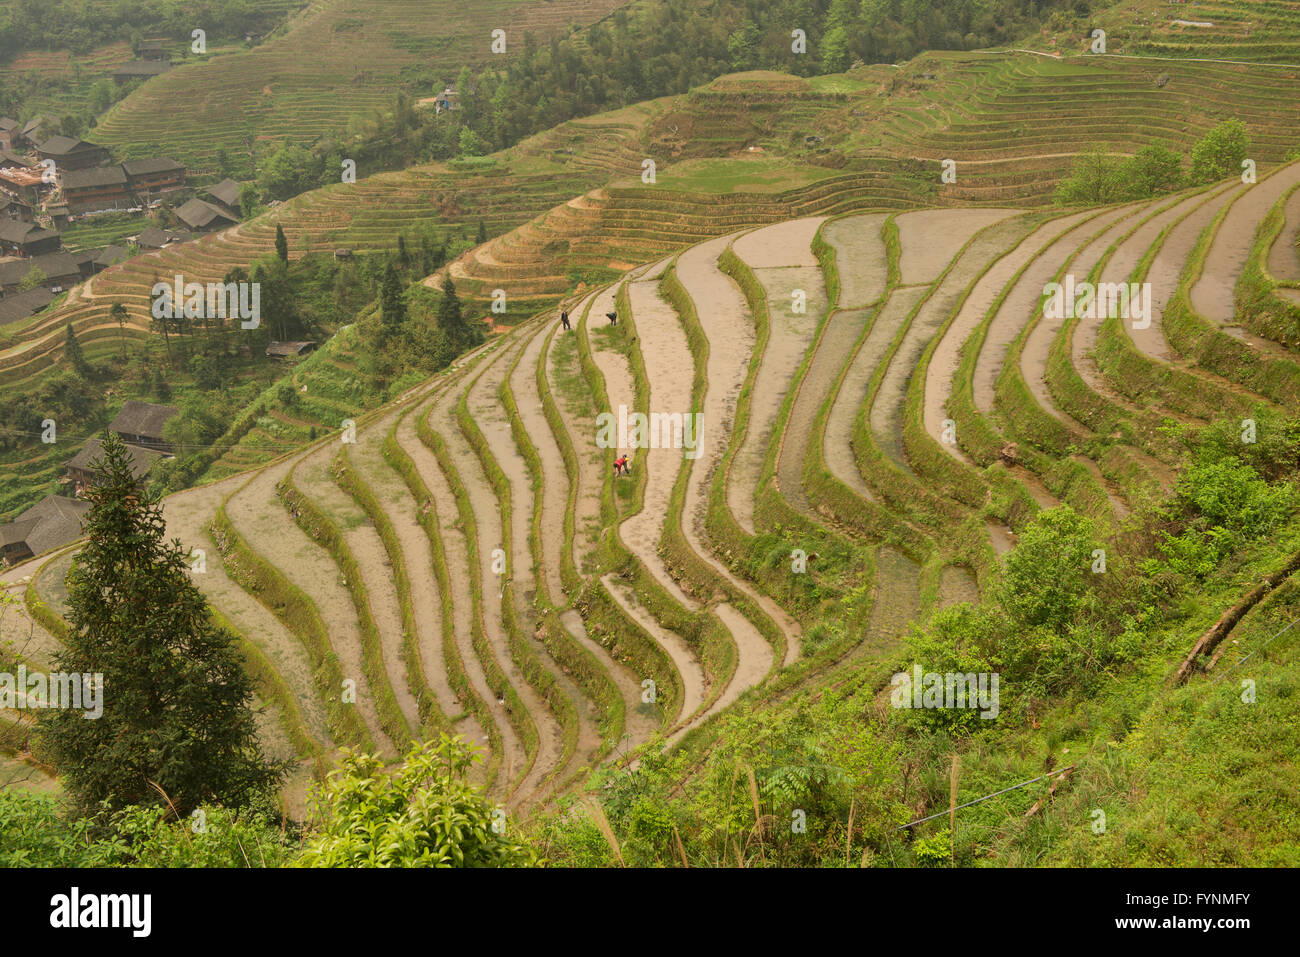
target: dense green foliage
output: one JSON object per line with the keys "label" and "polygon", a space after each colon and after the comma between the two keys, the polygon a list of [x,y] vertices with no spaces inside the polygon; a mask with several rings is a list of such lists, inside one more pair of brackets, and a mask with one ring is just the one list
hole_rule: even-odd
{"label": "dense green foliage", "polygon": [[1250,143],[1244,123],[1237,118],[1222,122],[1207,134],[1192,148],[1190,178],[1194,184],[1206,184],[1240,172],[1249,150]]}
{"label": "dense green foliage", "polygon": [[263,803],[236,811],[221,807],[203,808],[201,814],[179,822],[170,820],[170,810],[164,806],[131,806],[114,812],[104,809],[83,818],[64,813],[54,798],[10,789],[0,790],[0,867],[197,867],[230,868],[286,866],[297,849],[296,826],[290,826]]}
{"label": "dense green foliage", "polygon": [[1144,199],[1175,191],[1186,185],[1204,185],[1240,172],[1249,147],[1249,139],[1243,122],[1233,119],[1219,124],[1198,141],[1191,150],[1189,172],[1184,173],[1182,159],[1179,154],[1162,145],[1146,145],[1130,157],[1116,156],[1100,146],[1079,156],[1070,175],[1057,184],[1056,198],[1059,203],[1074,205],[1095,205]]}
{"label": "dense green foliage", "polygon": [[443,734],[439,740],[413,746],[401,766],[387,774],[376,756],[345,752],[341,768],[333,772],[317,798],[321,829],[307,843],[297,864],[307,867],[525,867],[539,864],[535,850],[506,835],[506,816],[481,794],[480,789],[466,782],[465,775],[475,756],[463,740]]}
{"label": "dense green foliage", "polygon": [[99,0],[95,4],[64,0],[10,0],[0,6],[0,63],[23,50],[68,49],[81,56],[113,40],[130,40],[135,48],[143,37],[188,38],[192,30],[202,26],[210,39],[243,38],[246,34],[266,32],[282,19],[286,11],[284,3],[264,4],[246,0]]}
{"label": "dense green foliage", "polygon": [[[974,49],[1008,42],[1033,33],[1054,15],[1074,17],[1090,7],[1081,0],[974,0],[659,0],[634,4],[585,29],[543,44],[525,33],[522,52],[513,51],[504,70],[491,64],[476,74],[465,67],[455,82],[461,106],[440,115],[413,107],[411,97],[441,90],[446,78],[428,74],[417,77],[395,101],[392,111],[377,119],[359,149],[349,145],[346,154],[366,169],[391,169],[422,161],[485,155],[571,119],[687,91],[727,73],[760,68],[805,76],[842,72],[855,63],[901,62],[927,49]],[[271,157],[258,178],[264,198],[283,198],[336,181],[343,153],[338,134],[329,134],[311,150],[287,145]],[[805,31],[801,42],[792,35],[795,29]]]}
{"label": "dense green foliage", "polygon": [[97,483],[85,493],[92,506],[83,523],[89,540],[75,561],[68,579],[69,632],[65,648],[55,655],[58,670],[76,675],[102,675],[101,715],[87,720],[87,709],[55,708],[41,712],[40,745],[60,774],[66,790],[83,809],[164,804],[183,815],[208,801],[238,808],[278,782],[282,770],[260,755],[250,703],[253,693],[232,634],[212,621],[204,598],[190,579],[187,552],[178,542],[164,543],[165,524],[159,503],[143,493],[131,473],[129,455],[122,441],[106,430]]}

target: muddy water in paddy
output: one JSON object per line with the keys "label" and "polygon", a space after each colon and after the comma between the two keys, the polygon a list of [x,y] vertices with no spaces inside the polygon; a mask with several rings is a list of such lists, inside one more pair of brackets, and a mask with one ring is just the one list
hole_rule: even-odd
{"label": "muddy water in paddy", "polygon": [[889,547],[881,547],[877,553],[877,578],[875,596],[869,617],[862,649],[889,647],[897,643],[907,632],[920,611],[920,566],[899,551]]}

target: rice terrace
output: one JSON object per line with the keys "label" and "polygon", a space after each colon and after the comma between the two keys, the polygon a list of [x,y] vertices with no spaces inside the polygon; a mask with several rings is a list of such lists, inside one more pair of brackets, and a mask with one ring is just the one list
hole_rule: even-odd
{"label": "rice terrace", "polygon": [[[1300,866],[1300,104],[1300,0],[328,0],[0,1],[0,682],[0,862],[8,867],[1093,868],[1284,868]],[[1217,918],[1248,902],[1214,896],[1196,912]],[[59,904],[75,928],[76,888]]]}

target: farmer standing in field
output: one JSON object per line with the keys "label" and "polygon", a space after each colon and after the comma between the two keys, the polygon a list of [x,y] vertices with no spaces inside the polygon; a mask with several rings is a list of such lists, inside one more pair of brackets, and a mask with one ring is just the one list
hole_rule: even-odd
{"label": "farmer standing in field", "polygon": [[571,329],[569,314],[567,309],[562,310],[560,319],[563,330],[568,331],[572,330]]}
{"label": "farmer standing in field", "polygon": [[611,325],[617,324],[618,317],[616,312],[611,311],[606,314],[609,320]]}

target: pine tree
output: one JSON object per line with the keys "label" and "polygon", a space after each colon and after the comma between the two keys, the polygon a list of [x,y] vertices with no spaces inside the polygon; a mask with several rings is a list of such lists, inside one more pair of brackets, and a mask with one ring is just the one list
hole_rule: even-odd
{"label": "pine tree", "polygon": [[66,325],[66,332],[64,356],[81,378],[87,378],[93,373],[93,368],[85,357],[76,336],[71,321]]}
{"label": "pine tree", "polygon": [[393,264],[389,262],[385,269],[381,285],[381,339],[386,342],[397,339],[406,320],[406,309],[401,281]]}
{"label": "pine tree", "polygon": [[277,223],[275,243],[276,254],[282,262],[288,264],[288,242],[282,226]]}
{"label": "pine tree", "polygon": [[55,656],[59,672],[103,675],[100,717],[88,721],[83,710],[51,709],[41,713],[39,733],[68,793],[84,812],[106,801],[111,808],[164,802],[155,784],[182,816],[206,802],[237,808],[280,780],[285,766],[267,761],[257,747],[254,713],[248,705],[254,693],[233,636],[213,621],[203,597],[189,577],[186,553],[178,541],[164,542],[165,524],[160,503],[132,475],[130,455],[119,437],[105,431],[102,458],[95,464],[98,480],[85,494],[92,504],[84,522],[88,540],[68,576],[69,632],[65,648]]}
{"label": "pine tree", "polygon": [[464,319],[461,305],[451,276],[448,272],[444,277],[443,286],[443,293],[436,315],[438,326],[446,335],[455,353],[460,355],[470,344],[470,333]]}

